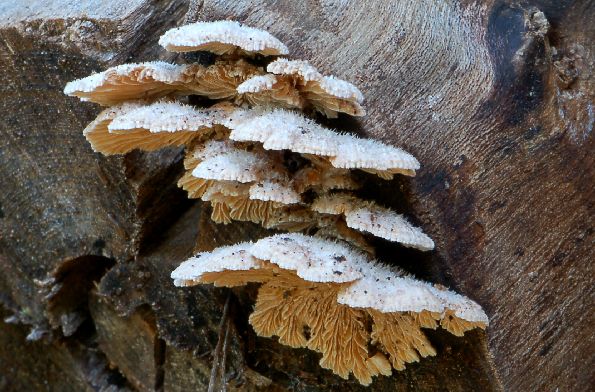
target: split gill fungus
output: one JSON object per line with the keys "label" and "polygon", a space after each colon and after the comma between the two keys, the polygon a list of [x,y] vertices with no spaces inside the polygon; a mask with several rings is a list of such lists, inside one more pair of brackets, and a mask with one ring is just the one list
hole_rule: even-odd
{"label": "split gill fungus", "polygon": [[[441,328],[459,337],[472,328],[486,328],[489,319],[478,304],[441,286],[420,281],[398,269],[376,262],[370,235],[423,251],[432,251],[435,242],[404,217],[370,200],[360,199],[355,192],[361,185],[353,171],[363,171],[382,181],[397,175],[413,176],[420,166],[415,157],[399,148],[325,128],[312,119],[315,112],[334,119],[340,113],[356,116],[364,116],[363,95],[352,83],[323,74],[306,61],[285,58],[289,48],[267,32],[231,21],[199,22],[167,31],[158,41],[166,50],[175,52],[210,51],[218,57],[212,65],[153,62],[121,65],[67,84],[64,93],[108,107],[83,131],[93,150],[107,155],[122,154],[138,149],[150,151],[170,146],[185,146],[184,174],[177,184],[192,197],[211,203],[213,221],[223,224],[244,220],[284,232],[252,242],[223,247],[191,257],[171,273],[176,286],[207,284],[227,287],[260,284],[254,309],[248,320],[258,335],[266,337],[278,336],[280,343],[295,347],[305,347],[321,353],[320,365],[347,379],[352,374],[361,384],[368,385],[376,375],[388,375],[421,358],[438,354],[422,330]],[[188,95],[203,96],[216,103],[208,107],[187,104]],[[287,156],[298,158],[303,164],[293,167],[287,163]]]}

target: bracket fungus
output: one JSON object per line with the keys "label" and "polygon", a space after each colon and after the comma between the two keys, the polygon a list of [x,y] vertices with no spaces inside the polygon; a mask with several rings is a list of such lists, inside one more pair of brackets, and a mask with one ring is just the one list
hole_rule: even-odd
{"label": "bracket fungus", "polygon": [[435,329],[439,326],[458,336],[473,328],[485,328],[489,321],[480,306],[471,300],[455,293],[412,278],[397,269],[387,267],[372,260],[363,253],[338,242],[292,233],[263,238],[255,243],[243,243],[199,254],[182,263],[172,274],[175,285],[182,286],[213,283],[217,286],[233,287],[253,283],[261,284],[253,313],[248,320],[261,336],[278,336],[281,343],[296,347],[306,347],[322,353],[320,364],[346,379],[351,372],[361,384],[368,385],[377,374],[390,375],[393,368],[401,371],[407,363],[419,361],[420,357],[432,356],[437,354],[421,328]]}
{"label": "bracket fungus", "polygon": [[79,97],[82,101],[90,101],[107,106],[134,99],[153,99],[166,96],[185,95],[191,94],[204,96],[213,99],[221,99],[233,97],[239,97],[236,90],[238,85],[253,76],[262,73],[259,68],[243,60],[235,61],[218,61],[206,67],[200,64],[184,65],[178,65],[159,61],[134,64],[126,64],[113,67],[105,71],[68,83],[64,90],[66,94]]}
{"label": "bracket fungus", "polygon": [[111,105],[129,100],[147,98],[156,98],[170,94],[178,89],[188,85],[191,79],[191,66],[171,64],[160,61],[134,64],[127,64],[119,65],[81,79],[69,82],[64,89],[65,94],[78,97],[84,101],[89,101],[105,105]]}
{"label": "bracket fungus", "polygon": [[246,55],[259,54],[267,56],[287,55],[289,51],[284,44],[268,32],[243,25],[235,21],[218,21],[209,23],[195,23],[168,30],[159,40],[159,44],[169,51],[177,52],[206,51],[221,55],[239,51],[238,55]]}
{"label": "bracket fungus", "polygon": [[[355,170],[371,173],[379,181],[398,175],[414,176],[420,165],[416,158],[399,148],[325,128],[306,115],[316,111],[332,118],[341,113],[363,116],[363,95],[352,83],[320,73],[306,61],[278,57],[289,53],[286,46],[267,32],[229,21],[196,23],[167,31],[158,42],[171,52],[210,51],[219,57],[212,65],[192,64],[180,65],[157,62],[121,65],[67,84],[64,93],[108,106],[83,132],[93,149],[106,155],[126,153],[136,148],[149,151],[170,146],[185,147],[184,170],[178,184],[191,197],[210,202],[214,222],[228,224],[235,220],[257,222],[266,228],[294,232],[266,237],[254,243],[242,243],[199,254],[182,263],[171,275],[177,286],[204,284],[232,287],[255,283],[260,285],[250,322],[259,336],[278,336],[281,343],[296,347],[306,347],[322,354],[320,365],[347,379],[351,373],[363,385],[371,384],[373,377],[404,369],[406,364],[437,353],[421,329],[441,327],[458,336],[471,329],[487,327],[489,320],[479,305],[464,296],[416,279],[372,259],[375,250],[368,240],[370,235],[424,251],[434,249],[434,242],[404,217],[382,206],[356,197],[361,184]],[[209,105],[189,105],[186,96],[201,95],[217,102]]]}
{"label": "bracket fungus", "polygon": [[[303,98],[319,111],[325,114],[329,117],[336,117],[338,112],[342,112],[355,116],[362,116],[366,113],[361,105],[364,99],[363,94],[353,84],[333,76],[324,76],[318,72],[318,70],[306,61],[298,60],[279,59],[267,65],[267,71],[273,74],[278,75],[277,80],[285,80],[295,87]],[[272,84],[271,88],[274,88],[282,83]]]}
{"label": "bracket fungus", "polygon": [[434,247],[434,242],[418,228],[413,226],[402,216],[386,208],[379,206],[373,202],[365,201],[349,194],[334,194],[330,195],[325,195],[320,197],[312,203],[312,210],[322,214],[339,215],[343,215],[347,226],[355,230],[368,232],[378,237],[391,241],[398,242],[408,247],[416,248],[423,251],[432,250]]}
{"label": "bracket fungus", "polygon": [[313,155],[319,158],[318,161],[327,162],[328,166],[343,169],[361,169],[389,179],[395,174],[414,176],[416,171],[420,166],[416,158],[399,148],[383,144],[374,140],[358,138],[352,135],[338,133],[323,127],[306,117],[295,112],[277,109],[255,115],[241,117],[227,125],[231,130],[230,139],[237,141],[262,143],[263,147],[268,150],[289,150],[296,153],[303,154],[307,157]]}

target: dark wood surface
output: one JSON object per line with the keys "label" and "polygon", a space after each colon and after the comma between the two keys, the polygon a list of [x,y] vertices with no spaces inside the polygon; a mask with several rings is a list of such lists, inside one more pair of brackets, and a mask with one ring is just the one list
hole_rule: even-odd
{"label": "dark wood surface", "polygon": [[[593,163],[595,2],[591,1],[461,2],[442,0],[393,1],[206,1],[196,3],[200,20],[235,19],[266,29],[288,44],[293,57],[307,59],[322,70],[354,82],[366,96],[367,117],[355,119],[342,117],[327,124],[403,147],[417,156],[423,165],[416,178],[367,183],[367,195],[409,216],[436,240],[437,250],[427,255],[378,242],[379,256],[424,278],[447,285],[480,302],[492,320],[488,330],[457,338],[438,332],[429,334],[439,353],[389,377],[379,377],[367,390],[449,390],[572,391],[589,390],[594,381],[593,298],[593,194],[595,169]],[[182,289],[173,287],[168,273],[196,249],[206,249],[264,235],[264,231],[253,224],[214,225],[208,218],[208,208],[188,200],[175,184],[182,170],[180,149],[147,154],[138,152],[108,159],[92,152],[81,131],[100,109],[61,94],[66,82],[118,63],[159,58],[182,61],[189,58],[166,53],[156,44],[159,34],[183,20],[189,4],[180,0],[108,1],[114,5],[94,12],[56,0],[30,18],[19,6],[0,6],[0,67],[4,79],[0,101],[0,293],[2,316],[12,323],[0,323],[0,382],[1,390],[136,389],[207,390],[222,317],[230,323],[225,376],[231,390],[365,390],[352,379],[345,381],[318,367],[318,355],[307,350],[295,350],[256,336],[246,321],[254,300],[254,288],[226,290],[201,287]],[[229,297],[228,314],[221,313]]]}

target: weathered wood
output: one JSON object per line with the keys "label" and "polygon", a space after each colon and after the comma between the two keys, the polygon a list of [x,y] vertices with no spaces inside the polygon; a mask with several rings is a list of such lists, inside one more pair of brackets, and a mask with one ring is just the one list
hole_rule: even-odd
{"label": "weathered wood", "polygon": [[99,348],[108,358],[111,366],[118,369],[126,378],[132,384],[139,390],[148,391],[155,390],[161,386],[163,376],[162,369],[164,353],[164,344],[158,337],[153,312],[145,307],[140,307],[128,317],[121,317],[101,296],[92,293],[89,299],[91,316],[96,329]]}
{"label": "weathered wood", "polygon": [[[194,2],[201,20],[234,19],[265,28],[288,44],[294,57],[307,59],[321,69],[356,83],[366,95],[367,117],[355,120],[344,117],[328,124],[404,147],[418,156],[423,165],[417,179],[367,183],[367,195],[412,217],[436,240],[437,250],[428,256],[378,242],[380,257],[426,278],[455,288],[482,304],[493,321],[486,334],[472,333],[461,339],[434,332],[429,335],[439,354],[390,377],[379,377],[368,390],[587,390],[594,378],[592,317],[593,289],[593,103],[594,26],[595,4],[591,1],[532,1],[521,4],[500,0],[455,2],[450,0],[384,1],[380,0],[307,2],[206,0]],[[78,390],[96,388],[88,372],[105,375],[107,363],[115,364],[131,385],[171,390],[206,388],[227,291],[205,287],[175,289],[168,273],[192,252],[263,235],[257,225],[214,225],[198,203],[189,202],[174,183],[181,172],[180,150],[106,158],[92,152],[80,132],[99,109],[62,95],[65,82],[124,61],[175,57],[157,48],[158,33],[183,21],[188,2],[180,0],[111,0],[106,2],[51,0],[39,8],[36,0],[0,6],[0,67],[5,78],[0,96],[0,279],[0,300],[16,321],[30,325],[32,338],[53,338],[45,351],[39,342],[24,344],[24,328],[0,324],[0,366],[11,365],[0,384],[8,390],[21,390],[29,374],[41,374],[55,390],[68,383]],[[352,380],[345,381],[318,367],[318,355],[307,350],[295,350],[256,336],[247,322],[255,292],[251,288],[231,291],[232,324],[225,379],[233,390],[365,390]],[[138,352],[121,343],[140,309],[154,319],[155,333],[146,335],[147,347],[163,339],[166,353],[143,354],[151,369],[162,369],[147,376],[144,369],[134,369],[127,354]],[[91,301],[92,319],[87,306],[89,288],[113,264],[96,288],[104,303]],[[127,384],[105,376],[101,385],[114,388]],[[35,379],[27,390],[45,390],[44,383]],[[93,277],[74,285],[82,275]],[[90,268],[93,259],[100,267]]]}
{"label": "weathered wood", "polygon": [[90,392],[100,390],[107,392],[124,391],[130,391],[123,377],[108,368],[104,354],[91,345],[82,334],[78,339],[55,340],[51,342],[32,341],[26,327],[22,325],[14,325],[18,320],[0,308],[0,316],[5,321],[0,323],[0,365],[2,369],[0,373],[0,391],[86,391]]}

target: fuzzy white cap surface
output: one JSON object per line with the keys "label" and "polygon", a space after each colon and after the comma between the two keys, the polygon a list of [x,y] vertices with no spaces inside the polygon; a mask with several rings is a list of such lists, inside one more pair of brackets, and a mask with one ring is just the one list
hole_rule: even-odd
{"label": "fuzzy white cap surface", "polygon": [[334,282],[339,283],[350,282],[363,277],[362,265],[366,264],[366,256],[354,249],[340,243],[297,233],[280,234],[258,240],[248,251],[257,258],[272,262],[282,268],[295,271],[298,276],[305,280],[313,282]]}
{"label": "fuzzy white cap surface", "polygon": [[232,141],[226,140],[207,140],[206,142],[197,145],[194,149],[192,153],[193,157],[201,161],[207,159],[220,155],[232,152],[238,150],[234,146]]}
{"label": "fuzzy white cap surface", "polygon": [[410,223],[402,216],[388,209],[373,204],[353,209],[345,212],[345,219],[348,227],[358,230],[368,232],[378,237],[403,244],[405,246],[414,248],[425,251],[434,249],[434,243],[431,238],[424,233],[420,228],[414,226]]}
{"label": "fuzzy white cap surface", "polygon": [[301,201],[300,195],[288,184],[270,180],[264,180],[252,185],[249,190],[249,198],[252,200],[257,200],[277,202],[283,204],[295,204]]}
{"label": "fuzzy white cap surface", "polygon": [[261,239],[255,243],[243,243],[229,247],[218,248],[211,252],[202,253],[186,261],[171,274],[177,285],[190,284],[206,272],[219,272],[227,270],[246,270],[262,268],[258,260],[270,262],[284,269],[293,271],[305,281],[324,283],[341,283],[345,284],[338,294],[337,302],[350,307],[374,309],[384,313],[429,311],[445,315],[447,311],[453,311],[456,317],[467,321],[488,324],[489,320],[480,306],[470,299],[454,292],[408,276],[400,270],[383,265],[345,244],[333,241],[296,233],[275,235]]}
{"label": "fuzzy white cap surface", "polygon": [[364,277],[338,293],[338,302],[351,307],[362,308],[372,308],[384,313],[393,312],[403,312],[407,311],[420,312],[425,310],[433,312],[444,312],[444,303],[432,293],[427,283],[407,277],[401,277],[399,273],[379,265],[370,264]]}
{"label": "fuzzy white cap surface", "polygon": [[367,169],[383,171],[400,170],[417,170],[420,166],[416,158],[403,150],[371,139],[361,139],[352,135],[337,133],[296,112],[278,109],[270,111],[255,111],[254,115],[239,117],[228,126],[231,130],[230,139],[237,141],[261,142],[266,150],[289,150],[303,154],[310,154],[328,157],[332,165],[337,168],[350,169]]}
{"label": "fuzzy white cap surface", "polygon": [[342,140],[337,145],[338,147],[336,156],[330,159],[331,163],[334,167],[352,169],[372,169],[384,171],[393,169],[402,170],[416,170],[420,168],[420,164],[415,157],[399,148],[384,144],[378,141],[370,139],[362,139],[349,135],[341,135]]}
{"label": "fuzzy white cap surface", "polygon": [[459,318],[472,322],[479,322],[488,325],[489,321],[488,317],[479,304],[464,296],[444,288],[439,288],[429,284],[431,290],[436,297],[440,298],[446,308],[454,311],[455,315]]}
{"label": "fuzzy white cap surface", "polygon": [[296,75],[305,82],[315,82],[326,93],[335,97],[345,99],[352,99],[361,104],[364,100],[363,95],[359,89],[351,83],[333,76],[324,76],[313,66],[309,62],[302,60],[297,60],[279,59],[270,63],[267,67],[268,72],[279,75]]}
{"label": "fuzzy white cap surface", "polygon": [[268,160],[263,160],[260,155],[237,149],[226,153],[208,158],[199,163],[192,172],[192,176],[197,178],[220,181],[237,181],[243,183],[255,181],[262,177],[269,164]]}
{"label": "fuzzy white cap surface", "polygon": [[473,300],[447,289],[440,289],[429,283],[406,276],[399,276],[400,273],[380,264],[376,264],[367,270],[365,277],[342,289],[338,295],[338,302],[351,307],[362,308],[373,308],[384,313],[409,311],[414,312],[429,311],[443,314],[448,310],[454,311],[457,317],[470,322],[478,322],[488,325],[489,319],[481,307]]}
{"label": "fuzzy white cap surface", "polygon": [[199,110],[191,106],[176,102],[170,102],[160,101],[136,109],[114,118],[108,127],[110,132],[115,132],[136,129],[146,129],[152,132],[196,131],[202,128],[211,127],[216,124],[225,122],[226,115],[224,111],[220,110]]}
{"label": "fuzzy white cap surface", "polygon": [[236,87],[239,94],[252,93],[257,93],[262,91],[271,90],[276,82],[277,84],[277,77],[272,74],[267,74],[261,75],[254,76],[248,79]]}
{"label": "fuzzy white cap surface", "polygon": [[87,135],[92,132],[96,130],[97,126],[106,121],[110,122],[114,120],[113,119],[142,107],[142,102],[133,101],[129,101],[118,104],[105,109],[96,117],[96,119],[89,124],[87,126],[83,131],[83,135]]}
{"label": "fuzzy white cap surface", "polygon": [[230,134],[230,139],[237,141],[249,141],[262,143],[264,148],[268,150],[280,150],[287,149],[295,152],[326,156],[331,156],[337,153],[337,141],[340,135],[319,125],[313,121],[298,113],[280,109],[266,111],[254,116],[247,116],[228,126],[233,130]]}
{"label": "fuzzy white cap surface", "polygon": [[112,83],[116,79],[129,76],[133,77],[137,81],[148,78],[157,81],[169,84],[183,81],[185,77],[184,73],[188,66],[167,63],[162,61],[155,61],[151,62],[137,63],[119,65],[108,69],[102,72],[96,73],[84,78],[72,81],[66,84],[63,92],[68,95],[76,95],[77,92],[89,93],[104,85]]}
{"label": "fuzzy white cap surface", "polygon": [[171,274],[171,278],[173,279],[176,286],[187,286],[189,282],[198,280],[204,273],[211,272],[221,272],[227,270],[247,270],[259,268],[258,261],[247,252],[247,251],[253,243],[245,242],[230,246],[220,247],[210,252],[202,252],[180,264]]}
{"label": "fuzzy white cap surface", "polygon": [[344,215],[347,226],[356,230],[368,232],[378,237],[403,244],[405,246],[414,248],[425,251],[434,249],[434,243],[431,238],[424,233],[420,228],[414,226],[410,223],[402,216],[386,208],[379,206],[373,202],[362,200],[351,194],[347,193],[337,193],[329,195],[323,195],[317,198],[311,205],[312,210],[323,214]]}
{"label": "fuzzy white cap surface", "polygon": [[222,20],[223,21],[205,22],[199,22],[171,29],[162,35],[159,40],[159,44],[169,51],[178,51],[178,48],[184,48],[183,51],[196,50],[202,50],[209,44],[221,44],[238,47],[247,52],[261,53],[267,55],[284,55],[289,53],[288,49],[282,42],[266,31],[240,24],[239,22]]}

